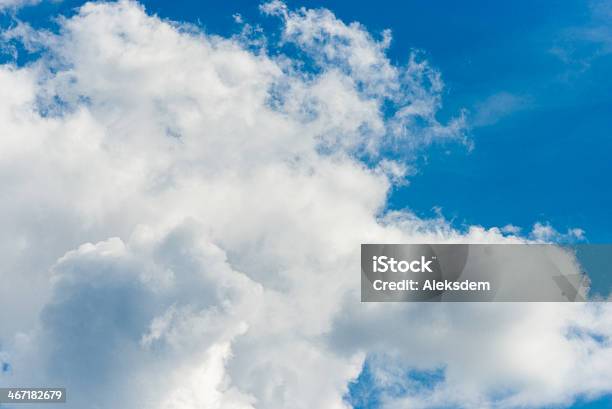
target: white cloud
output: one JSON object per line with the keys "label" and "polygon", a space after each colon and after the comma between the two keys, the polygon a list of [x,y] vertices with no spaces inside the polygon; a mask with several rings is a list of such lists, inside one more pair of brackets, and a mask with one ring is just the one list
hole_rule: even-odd
{"label": "white cloud", "polygon": [[533,227],[530,236],[533,240],[540,242],[571,242],[579,240],[584,240],[585,236],[584,230],[577,228],[569,228],[566,233],[561,233],[554,229],[550,224],[537,222]]}
{"label": "white cloud", "polygon": [[[42,58],[26,67],[1,66],[0,137],[0,225],[0,274],[5,284],[0,289],[0,357],[11,364],[11,372],[0,374],[2,384],[65,385],[71,398],[65,407],[180,408],[346,408],[347,383],[358,375],[365,356],[379,357],[378,372],[389,372],[385,382],[402,382],[387,365],[390,359],[401,368],[446,368],[446,380],[433,391],[385,400],[389,408],[410,403],[421,408],[448,401],[464,407],[515,407],[568,403],[578,395],[594,395],[611,391],[610,346],[612,310],[606,305],[557,304],[457,305],[360,304],[359,299],[359,242],[518,242],[524,239],[473,226],[465,233],[454,230],[444,219],[423,220],[405,212],[383,213],[389,188],[410,167],[384,158],[384,151],[395,148],[411,150],[441,139],[463,140],[462,117],[445,125],[436,120],[443,86],[439,74],[424,61],[412,57],[404,68],[391,64],[384,53],[391,36],[376,40],[359,24],[344,24],[327,10],[290,10],[276,2],[263,9],[282,18],[284,38],[309,55],[316,70],[303,70],[300,58],[245,47],[240,39],[212,36],[148,15],[134,2],[113,3],[88,3],[73,17],[62,20],[59,34],[36,32],[23,26],[3,36],[20,39],[41,50]],[[394,105],[392,116],[383,114],[383,104]],[[369,166],[357,159],[367,153]],[[596,343],[589,333],[607,340]]]}
{"label": "white cloud", "polygon": [[[288,10],[285,4],[279,1],[273,1],[260,6],[264,13],[280,17],[284,23],[283,42],[295,45],[311,59],[317,67],[331,74],[338,72],[344,74],[347,84],[360,91],[359,95],[379,104],[378,108],[382,110],[381,101],[386,99],[388,113],[385,123],[372,122],[367,124],[375,134],[383,127],[389,143],[394,148],[409,148],[422,144],[428,144],[435,140],[456,139],[466,142],[464,133],[465,119],[462,113],[447,124],[440,124],[435,116],[441,105],[441,93],[444,86],[440,74],[416,53],[411,54],[405,67],[393,65],[385,55],[391,41],[391,33],[388,29],[381,33],[381,39],[377,40],[358,22],[347,24],[336,18],[332,12],[326,9],[308,9],[302,8],[296,11]],[[372,143],[372,133],[364,134]],[[360,126],[359,121],[353,120],[352,123]],[[334,101],[329,95],[324,99]]]}
{"label": "white cloud", "polygon": [[15,10],[22,7],[36,4],[40,2],[42,0],[0,0],[0,12],[8,10]]}

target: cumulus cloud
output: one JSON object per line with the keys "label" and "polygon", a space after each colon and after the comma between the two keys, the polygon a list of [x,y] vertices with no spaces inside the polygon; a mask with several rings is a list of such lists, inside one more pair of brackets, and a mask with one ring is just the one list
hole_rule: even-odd
{"label": "cumulus cloud", "polygon": [[[359,242],[520,242],[526,240],[501,230],[472,226],[465,232],[454,230],[444,219],[422,220],[407,212],[385,212],[388,191],[408,173],[411,153],[432,143],[465,140],[462,113],[448,123],[437,121],[443,87],[440,74],[419,56],[409,57],[405,66],[393,65],[385,55],[391,36],[387,31],[378,40],[359,23],[345,24],[327,10],[290,9],[277,1],[262,6],[263,12],[281,20],[282,42],[273,53],[269,42],[244,43],[244,36],[225,38],[199,32],[190,27],[149,15],[137,3],[122,1],[115,3],[87,3],[73,17],[61,19],[56,34],[19,26],[3,34],[4,41],[23,41],[42,56],[26,66],[0,66],[0,121],[3,125],[0,152],[1,203],[0,272],[4,284],[0,289],[0,351],[2,385],[66,385],[70,408],[348,408],[347,389],[367,361],[377,375],[375,385],[400,385],[382,396],[385,407],[433,407],[445,402],[468,408],[539,406],[570,403],[577,395],[596,396],[612,389],[610,368],[612,313],[607,305],[559,304],[467,305],[360,304],[359,299]],[[432,388],[404,388],[409,370],[442,370],[441,378]],[[384,154],[399,149],[394,162]],[[282,53],[289,44],[301,51]]]}

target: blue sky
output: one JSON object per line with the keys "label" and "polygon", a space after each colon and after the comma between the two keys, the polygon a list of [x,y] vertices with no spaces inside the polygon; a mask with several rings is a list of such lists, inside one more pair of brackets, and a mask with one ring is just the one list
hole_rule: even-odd
{"label": "blue sky", "polygon": [[471,132],[475,147],[469,154],[462,146],[446,146],[425,152],[410,186],[399,190],[392,199],[392,205],[400,207],[407,203],[419,214],[428,214],[433,206],[440,206],[444,215],[454,219],[457,224],[503,225],[509,223],[528,229],[535,221],[547,221],[560,230],[575,226],[584,228],[590,242],[610,242],[612,227],[612,190],[608,182],[612,171],[612,120],[612,78],[609,74],[612,64],[612,54],[593,59],[589,68],[583,69],[578,62],[564,62],[553,51],[555,47],[568,46],[576,49],[577,58],[585,58],[593,44],[574,41],[566,45],[567,30],[591,24],[591,12],[586,2],[544,2],[522,1],[507,3],[481,1],[455,2],[403,2],[399,11],[396,2],[380,1],[374,13],[368,3],[342,2],[324,3],[345,19],[361,21],[373,29],[391,28],[395,37],[390,53],[399,61],[412,47],[425,50],[433,64],[439,68],[448,88],[444,101],[447,112],[452,113],[464,106],[477,120],[479,108],[497,94],[506,93],[518,97],[515,106],[500,107],[496,117],[474,126]]}
{"label": "blue sky", "polygon": [[[441,71],[446,87],[441,117],[454,115],[462,109],[469,111],[474,149],[469,151],[462,145],[435,146],[421,153],[417,161],[418,174],[412,177],[410,185],[396,190],[390,201],[390,207],[403,208],[407,206],[421,216],[432,216],[436,207],[457,226],[479,224],[487,227],[513,224],[528,232],[535,222],[549,223],[559,231],[574,227],[585,229],[588,242],[597,243],[610,242],[612,238],[612,192],[608,181],[612,171],[612,122],[610,118],[612,111],[612,53],[601,52],[602,44],[582,38],[579,31],[602,23],[594,3],[578,1],[518,1],[509,3],[470,1],[397,2],[377,0],[374,13],[371,3],[350,1],[288,2],[289,6],[327,7],[345,21],[360,21],[374,33],[390,27],[394,38],[388,54],[398,63],[405,62],[411,49],[421,49],[433,65]],[[219,2],[144,1],[147,9],[163,17],[199,24],[209,32],[226,35],[238,30],[231,15],[238,12],[248,21],[266,26],[275,22],[260,15],[256,2],[239,1]],[[43,25],[58,12],[67,13],[81,2],[64,1],[23,9],[20,14],[23,19]]]}
{"label": "blue sky", "polygon": [[[458,228],[474,225],[489,227],[513,224],[527,234],[535,223],[548,223],[562,233],[571,228],[585,229],[587,242],[609,244],[612,240],[612,191],[609,180],[612,173],[612,54],[612,4],[576,1],[517,1],[504,3],[485,1],[408,1],[402,2],[379,0],[374,3],[362,1],[287,1],[290,7],[329,8],[344,22],[359,21],[375,34],[391,28],[394,38],[388,53],[394,63],[404,64],[413,49],[421,50],[429,62],[440,72],[445,83],[444,104],[438,116],[443,122],[466,110],[472,148],[457,142],[433,145],[419,151],[413,163],[416,173],[410,176],[408,185],[395,188],[389,200],[389,208],[408,209],[424,218],[436,216],[440,212]],[[275,19],[262,16],[256,1],[176,1],[142,1],[148,11],[172,20],[193,22],[209,33],[227,36],[240,30],[232,15],[239,12],[247,22],[262,25],[271,36],[278,23]],[[81,2],[66,1],[46,2],[19,10],[17,18],[40,28],[55,28],[52,18],[59,14],[70,15]],[[379,393],[367,366],[350,389],[346,399],[360,409],[377,408]],[[583,399],[573,405],[575,409],[612,408],[612,397],[593,400]],[[23,64],[36,57],[22,52],[18,61]],[[2,24],[10,24],[10,16],[0,16]],[[434,381],[445,376],[441,371],[433,373]],[[417,372],[407,375],[421,379]]]}

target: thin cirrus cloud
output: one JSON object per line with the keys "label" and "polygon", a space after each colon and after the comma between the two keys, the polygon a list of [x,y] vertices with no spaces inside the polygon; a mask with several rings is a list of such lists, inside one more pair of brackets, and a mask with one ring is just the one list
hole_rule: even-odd
{"label": "thin cirrus cloud", "polygon": [[[0,120],[3,126],[0,148],[1,203],[0,274],[7,285],[0,288],[0,358],[11,370],[0,373],[1,384],[66,386],[70,395],[66,408],[350,408],[349,385],[358,377],[366,360],[374,375],[372,383],[386,391],[379,400],[383,407],[535,407],[570,404],[578,396],[594,397],[611,391],[610,346],[612,311],[606,304],[424,305],[359,304],[359,242],[525,242],[526,238],[476,226],[457,232],[444,219],[425,220],[406,212],[384,212],[387,196],[413,151],[435,143],[466,143],[463,113],[443,124],[436,119],[444,87],[440,74],[424,60],[412,56],[404,66],[393,65],[386,56],[390,32],[377,38],[359,23],[345,24],[329,10],[291,10],[279,1],[265,4],[261,11],[281,22],[281,40],[304,51],[298,55],[275,54],[241,36],[222,38],[147,14],[138,3],[123,1],[115,3],[87,3],[71,18],[61,19],[58,33],[37,31],[24,24],[3,32],[4,41],[23,41],[42,56],[26,66],[0,66]],[[434,388],[414,389],[405,374],[409,369],[443,371]],[[309,58],[316,70],[304,71],[302,58]],[[384,152],[402,149],[393,163]],[[539,233],[553,231],[541,224]]]}
{"label": "thin cirrus cloud", "polygon": [[590,69],[591,65],[599,58],[607,56],[612,52],[612,1],[608,0],[592,0],[586,4],[588,8],[586,15],[588,17],[582,23],[573,26],[567,27],[559,33],[556,42],[549,52],[558,57],[562,62],[577,69],[580,73]]}
{"label": "thin cirrus cloud", "polygon": [[487,126],[493,125],[515,113],[531,108],[533,105],[533,101],[529,96],[516,94],[502,91],[491,95],[475,106],[471,124],[476,127]]}

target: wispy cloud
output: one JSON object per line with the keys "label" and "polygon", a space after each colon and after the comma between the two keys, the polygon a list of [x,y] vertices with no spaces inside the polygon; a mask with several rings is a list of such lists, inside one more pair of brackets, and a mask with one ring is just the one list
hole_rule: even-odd
{"label": "wispy cloud", "polygon": [[43,0],[0,0],[0,13],[8,11],[14,11],[22,7],[33,5],[40,3]]}
{"label": "wispy cloud", "polygon": [[491,95],[484,100],[475,105],[474,114],[470,121],[473,126],[479,127],[492,125],[513,114],[529,108],[533,106],[532,98],[528,96],[515,94],[503,91]]}
{"label": "wispy cloud", "polygon": [[588,5],[589,16],[588,21],[581,25],[565,28],[560,34],[558,43],[551,48],[551,53],[557,56],[565,63],[576,68],[580,72],[587,70],[593,61],[600,57],[608,55],[612,52],[612,1],[608,0],[592,0]]}

